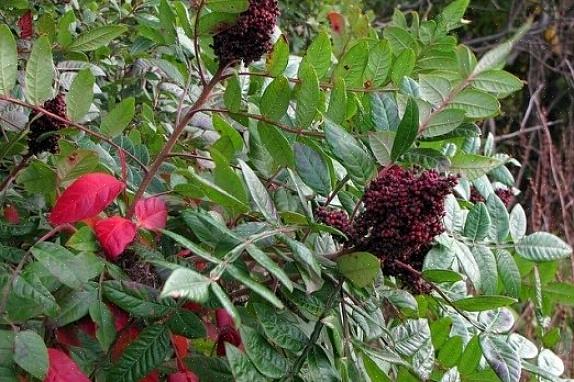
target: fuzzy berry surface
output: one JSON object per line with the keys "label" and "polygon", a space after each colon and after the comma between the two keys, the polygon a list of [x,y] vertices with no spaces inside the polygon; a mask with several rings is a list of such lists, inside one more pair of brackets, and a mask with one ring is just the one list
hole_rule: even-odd
{"label": "fuzzy berry surface", "polygon": [[327,225],[333,227],[337,229],[349,237],[351,237],[353,232],[353,228],[348,215],[343,211],[331,208],[325,207],[318,207],[315,211],[315,215],[318,221]]}
{"label": "fuzzy berry surface", "polygon": [[422,269],[424,259],[432,244],[434,238],[444,232],[442,220],[445,214],[444,200],[447,195],[451,194],[457,183],[457,178],[453,176],[444,176],[433,170],[405,169],[395,165],[382,169],[366,190],[363,198],[364,210],[353,222],[349,222],[347,216],[340,212],[319,210],[316,215],[323,221],[349,234],[350,239],[345,245],[354,250],[370,252],[382,260],[384,274],[396,276],[407,288],[417,293],[428,293],[431,287],[417,275]]}
{"label": "fuzzy berry surface", "polygon": [[271,50],[272,46],[271,38],[279,15],[279,11],[277,0],[250,0],[250,4],[248,10],[240,14],[236,23],[228,28],[216,34],[213,41],[213,48],[216,55],[218,57],[220,66],[223,67],[235,61],[242,60],[247,65],[254,61],[258,60],[265,54]]}
{"label": "fuzzy berry surface", "polygon": [[500,198],[506,207],[510,206],[513,200],[514,196],[513,192],[508,189],[500,188],[496,190],[495,191],[496,195]]}
{"label": "fuzzy berry surface", "polygon": [[[503,188],[497,188],[494,193],[499,197],[506,207],[509,207],[513,200],[514,196],[513,192],[511,190]],[[485,202],[485,198],[473,187],[471,190],[470,201],[475,204],[481,202]]]}
{"label": "fuzzy berry surface", "polygon": [[[28,135],[28,146],[30,154],[37,155],[44,152],[57,153],[59,149],[59,136],[55,133],[66,125],[62,122],[44,114],[39,115],[39,113],[34,111],[30,116],[31,123]],[[62,118],[66,118],[66,103],[63,95],[59,94],[54,99],[46,101],[43,106],[45,110]]]}

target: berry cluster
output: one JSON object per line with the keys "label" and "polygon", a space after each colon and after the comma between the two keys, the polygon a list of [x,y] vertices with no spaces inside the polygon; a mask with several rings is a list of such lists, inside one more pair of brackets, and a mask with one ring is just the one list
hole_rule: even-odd
{"label": "berry cluster", "polygon": [[[495,190],[495,194],[499,197],[507,208],[512,202],[514,195],[512,191],[508,189],[503,188],[499,188]],[[485,202],[485,198],[473,187],[471,190],[470,201],[475,204],[481,202]]]}
{"label": "berry cluster", "polygon": [[513,200],[514,196],[513,192],[508,189],[500,188],[495,191],[496,195],[500,198],[506,207],[509,207]]}
{"label": "berry cluster", "polygon": [[[442,221],[444,214],[444,198],[452,192],[457,182],[457,178],[453,176],[443,176],[433,170],[407,170],[394,165],[382,169],[366,190],[363,199],[365,209],[353,222],[349,229],[351,240],[345,245],[359,251],[368,251],[381,259],[386,274],[395,276],[416,293],[429,293],[429,285],[416,274],[422,269],[422,264],[434,238],[444,232]],[[331,219],[339,223],[341,219]]]}
{"label": "berry cluster", "polygon": [[[30,154],[37,155],[46,152],[57,153],[59,148],[58,144],[59,138],[56,133],[59,129],[64,128],[66,124],[47,115],[38,113],[34,111],[30,117],[32,121],[28,135],[28,146]],[[43,107],[47,111],[62,118],[66,118],[66,103],[63,95],[59,94],[53,99],[45,102]]]}
{"label": "berry cluster", "polygon": [[318,207],[315,211],[315,215],[317,220],[327,225],[335,228],[342,232],[349,237],[351,237],[353,232],[352,225],[347,214],[343,211],[329,208],[325,207]]}
{"label": "berry cluster", "polygon": [[240,14],[236,24],[218,33],[214,36],[213,45],[214,51],[222,67],[238,60],[243,60],[246,65],[258,60],[266,53],[271,50],[272,46],[271,37],[279,15],[277,0],[250,0],[250,5],[247,11]]}

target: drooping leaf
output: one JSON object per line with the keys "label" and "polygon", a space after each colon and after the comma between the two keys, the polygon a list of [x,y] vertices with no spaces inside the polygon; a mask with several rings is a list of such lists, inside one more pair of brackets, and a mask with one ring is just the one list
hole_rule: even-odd
{"label": "drooping leaf", "polygon": [[18,67],[18,62],[16,42],[12,33],[7,25],[2,24],[0,27],[0,95],[8,94],[13,88],[16,82]]}
{"label": "drooping leaf", "polygon": [[137,229],[135,224],[129,220],[118,216],[115,216],[110,218],[104,219],[97,222],[94,227],[96,236],[100,244],[110,259],[115,260],[122,254],[129,244],[131,244],[135,238]]}
{"label": "drooping leaf", "polygon": [[93,99],[93,87],[95,82],[95,78],[89,69],[84,69],[78,73],[74,80],[66,97],[67,112],[71,121],[78,122],[89,112]]}
{"label": "drooping leaf", "polygon": [[394,162],[411,147],[415,140],[418,132],[419,122],[419,117],[418,108],[414,99],[410,98],[409,97],[403,118],[398,127],[391,153],[391,158]]}
{"label": "drooping leaf", "polygon": [[102,173],[94,173],[80,177],[66,189],[62,195],[58,198],[50,216],[50,221],[53,225],[57,225],[69,223],[74,223],[80,220],[92,217],[100,213],[115,200],[115,199],[123,190],[126,185],[110,175]]}
{"label": "drooping leaf", "polygon": [[25,94],[28,101],[34,105],[41,105],[47,100],[53,97],[54,66],[52,53],[51,44],[46,35],[36,40],[32,49],[26,68],[25,80],[26,90]]}

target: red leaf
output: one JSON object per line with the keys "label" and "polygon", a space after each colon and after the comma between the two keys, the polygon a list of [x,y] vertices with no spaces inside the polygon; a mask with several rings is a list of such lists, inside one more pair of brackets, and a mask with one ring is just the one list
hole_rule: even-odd
{"label": "red leaf", "polygon": [[345,26],[345,20],[343,16],[340,13],[332,11],[327,14],[331,27],[332,30],[336,33],[341,33],[343,30]]}
{"label": "red leaf", "polygon": [[228,312],[224,309],[223,308],[219,308],[215,310],[216,320],[216,324],[218,328],[222,328],[226,326],[234,327],[234,323],[232,318]]}
{"label": "red leaf", "polygon": [[137,338],[139,334],[139,330],[135,327],[132,326],[121,332],[110,350],[110,356],[112,361],[115,362],[119,359],[127,347]]}
{"label": "red leaf", "polygon": [[189,371],[185,372],[181,372],[170,374],[168,377],[168,382],[198,382],[200,381],[198,377],[193,373]]}
{"label": "red leaf", "polygon": [[139,226],[151,230],[159,230],[165,228],[168,214],[167,207],[164,201],[157,197],[153,197],[137,201],[135,209],[135,215]]}
{"label": "red leaf", "polygon": [[90,382],[89,378],[83,374],[83,373],[72,359],[68,357],[65,353],[57,349],[50,348],[48,349],[49,361],[49,367],[47,375],[43,382]]}
{"label": "red leaf", "polygon": [[176,335],[172,335],[171,338],[172,345],[175,352],[177,363],[178,370],[183,371],[187,370],[186,366],[183,360],[187,355],[189,348],[189,343],[187,338],[182,336]]}
{"label": "red leaf", "polygon": [[18,210],[13,206],[11,205],[6,205],[3,212],[5,220],[9,223],[12,224],[19,224],[20,222],[20,218]]}
{"label": "red leaf", "polygon": [[95,224],[95,233],[97,238],[108,257],[112,260],[116,260],[124,251],[127,246],[133,241],[136,235],[136,227],[134,223],[129,220],[118,216],[114,216],[100,221]]}
{"label": "red leaf", "polygon": [[[110,351],[110,357],[113,363],[114,362],[118,361],[123,353],[132,342],[136,340],[140,332],[138,328],[131,326],[133,327],[128,327],[125,331],[121,332],[119,336],[114,343]],[[157,370],[154,370],[149,374],[137,382],[159,382],[159,374]]]}
{"label": "red leaf", "polygon": [[123,310],[116,306],[112,304],[107,304],[107,305],[111,312],[114,318],[114,324],[117,332],[120,332],[128,325],[129,321],[129,314]]}
{"label": "red leaf", "polygon": [[94,173],[85,175],[79,178],[66,189],[62,195],[58,198],[50,216],[50,222],[54,225],[59,225],[69,223],[74,223],[81,220],[93,217],[101,212],[114,201],[117,196],[123,191],[126,185],[112,176],[104,173]]}
{"label": "red leaf", "polygon": [[33,28],[33,18],[32,11],[28,10],[27,12],[22,15],[18,21],[18,26],[20,29],[20,38],[23,39],[28,39],[32,38],[34,33]]}

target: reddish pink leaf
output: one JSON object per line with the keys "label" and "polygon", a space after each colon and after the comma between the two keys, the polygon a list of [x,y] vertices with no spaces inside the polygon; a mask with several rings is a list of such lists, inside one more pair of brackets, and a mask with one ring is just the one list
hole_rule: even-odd
{"label": "reddish pink leaf", "polygon": [[110,218],[102,220],[96,223],[95,228],[95,233],[97,238],[108,257],[112,260],[116,260],[124,251],[127,246],[133,241],[136,235],[136,227],[134,223],[129,220],[118,216],[115,216]]}
{"label": "reddish pink leaf", "polygon": [[136,327],[130,326],[120,333],[118,337],[110,350],[110,356],[112,361],[115,362],[120,359],[121,356],[125,350],[138,336],[140,331]]}
{"label": "reddish pink leaf", "polygon": [[101,212],[114,201],[117,196],[123,191],[125,184],[119,181],[112,176],[104,173],[93,173],[81,177],[71,184],[58,199],[54,207],[50,216],[50,222],[54,225],[59,225],[67,223],[74,223],[81,220],[93,217]]}
{"label": "reddish pink leaf", "polygon": [[345,19],[340,13],[333,11],[327,14],[331,27],[332,31],[336,33],[340,34],[343,30],[345,26]]}
{"label": "reddish pink leaf", "polygon": [[11,205],[6,205],[3,212],[4,213],[4,217],[7,222],[11,224],[19,224],[20,222],[20,218],[18,210],[13,206]]}
{"label": "reddish pink leaf", "polygon": [[117,332],[120,332],[128,325],[129,321],[129,314],[123,310],[116,306],[112,304],[107,304],[107,305],[111,312],[114,318],[114,324]]}
{"label": "reddish pink leaf", "polygon": [[185,372],[181,372],[170,374],[168,377],[168,382],[198,382],[200,381],[198,377],[193,373],[189,371]]}
{"label": "reddish pink leaf", "polygon": [[29,39],[34,36],[32,35],[34,34],[33,27],[33,18],[32,11],[28,10],[30,11],[28,11],[22,15],[18,21],[18,26],[20,29],[20,38],[23,39]]}
{"label": "reddish pink leaf", "polygon": [[222,308],[218,308],[215,312],[216,318],[216,324],[218,328],[221,328],[227,326],[233,327],[235,326],[232,318],[230,314],[226,310]]}
{"label": "reddish pink leaf", "polygon": [[49,361],[49,366],[48,373],[43,382],[90,382],[89,378],[83,374],[83,373],[72,359],[68,357],[65,353],[57,349],[51,348],[48,349]]}
{"label": "reddish pink leaf", "polygon": [[165,228],[168,214],[167,207],[164,201],[156,196],[151,198],[143,199],[138,201],[135,208],[135,215],[139,226],[151,230],[159,230]]}

